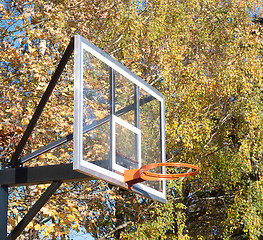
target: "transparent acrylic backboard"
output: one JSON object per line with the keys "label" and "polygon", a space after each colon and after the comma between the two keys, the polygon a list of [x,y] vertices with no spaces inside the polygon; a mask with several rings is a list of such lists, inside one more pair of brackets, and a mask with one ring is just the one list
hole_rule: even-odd
{"label": "transparent acrylic backboard", "polygon": [[[150,85],[125,67],[120,63],[79,35],[74,36],[74,106],[73,169],[83,173],[119,186],[124,188],[124,170],[129,169],[137,169],[144,165],[156,162],[165,162],[164,96]],[[162,181],[148,181],[133,185],[133,191],[161,202],[166,202],[166,184],[163,179]],[[155,169],[155,172],[165,173],[165,168]]]}

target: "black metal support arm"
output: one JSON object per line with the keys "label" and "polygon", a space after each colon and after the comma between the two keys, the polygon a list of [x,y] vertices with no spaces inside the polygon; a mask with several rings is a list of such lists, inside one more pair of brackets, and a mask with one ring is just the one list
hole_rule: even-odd
{"label": "black metal support arm", "polygon": [[[0,239],[16,239],[41,208],[47,202],[54,192],[58,189],[62,182],[81,181],[86,181],[94,179],[86,175],[73,170],[73,164],[61,164],[57,165],[52,165],[36,167],[24,168],[14,168],[4,169],[0,170]],[[28,212],[22,220],[18,224],[13,230],[7,238],[7,221],[8,197],[8,187],[16,186],[29,185],[43,184],[47,184],[51,183],[51,184],[44,194],[40,198]]]}
{"label": "black metal support arm", "polygon": [[75,181],[87,181],[93,179],[93,178],[79,172],[73,170],[73,163],[68,163],[70,164],[65,164],[51,165],[35,167],[24,168],[12,168],[0,170],[0,184],[2,187],[23,186],[27,185],[48,184],[54,181],[68,182]]}
{"label": "black metal support arm", "polygon": [[6,239],[8,240],[12,240],[16,239],[28,224],[34,217],[45,204],[60,186],[63,183],[60,181],[56,182],[53,182],[41,196],[33,206],[24,217],[13,230]]}
{"label": "black metal support arm", "polygon": [[[73,139],[73,135],[72,133],[54,142],[47,145],[40,149],[36,150],[36,151],[18,159],[16,164],[22,164],[38,156],[55,148]],[[149,96],[144,98],[139,101],[139,99],[136,99],[137,103],[133,104],[130,105],[116,112],[116,116],[120,116],[132,110],[137,109],[137,113],[139,107],[155,99],[151,96]],[[84,127],[83,132],[84,133],[85,133],[94,129],[109,121],[110,121],[110,116],[108,116],[104,118]],[[138,122],[137,125],[139,124]]]}
{"label": "black metal support arm", "polygon": [[28,125],[26,130],[23,135],[23,136],[18,145],[16,148],[15,152],[12,157],[10,164],[14,168],[17,164],[18,166],[17,160],[19,157],[24,147],[34,128],[46,104],[50,96],[58,81],[58,80],[62,73],[64,68],[68,61],[74,49],[74,38],[71,38],[71,40],[59,64],[55,72],[52,77],[50,82],[45,92],[42,97],[40,102],[33,116]]}
{"label": "black metal support arm", "polygon": [[47,145],[35,151],[34,152],[22,157],[17,160],[17,164],[19,165],[24,163],[32,159],[57,147],[73,139],[73,135],[72,133],[62,138],[58,139],[58,140]]}

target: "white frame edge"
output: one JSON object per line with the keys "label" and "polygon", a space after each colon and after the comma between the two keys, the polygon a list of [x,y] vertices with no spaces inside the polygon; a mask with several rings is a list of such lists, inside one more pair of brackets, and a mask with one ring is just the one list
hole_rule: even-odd
{"label": "white frame edge", "polygon": [[[83,49],[84,49],[102,61],[147,92],[157,99],[161,104],[161,113],[160,117],[161,123],[161,137],[162,141],[161,145],[162,151],[162,162],[165,162],[165,127],[164,123],[165,119],[164,108],[164,96],[146,82],[131,72],[127,68],[123,66],[114,59],[79,35],[75,35],[74,38],[74,122],[73,145],[73,169],[78,171],[112,183],[124,187],[124,177],[118,174],[91,163],[83,160],[83,91],[81,91],[83,84]],[[164,203],[166,202],[166,183],[163,179],[163,192],[159,191],[140,183],[133,186],[134,191]],[[124,126],[122,123],[123,120],[118,120],[113,124],[117,123],[126,127],[129,125],[125,122]],[[141,146],[141,131],[139,134],[139,143]],[[141,148],[139,148],[139,157],[141,154]],[[141,165],[141,157],[139,162]],[[163,171],[165,171],[165,167],[163,167]],[[140,131],[140,130],[131,125],[133,127]],[[117,119],[119,117],[113,116]],[[130,127],[128,127],[129,131]]]}

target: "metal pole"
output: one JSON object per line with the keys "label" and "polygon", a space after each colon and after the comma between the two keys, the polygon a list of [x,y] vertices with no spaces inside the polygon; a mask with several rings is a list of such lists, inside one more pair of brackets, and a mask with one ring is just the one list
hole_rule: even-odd
{"label": "metal pole", "polygon": [[45,204],[50,198],[55,191],[59,188],[62,182],[60,181],[56,182],[53,182],[41,196],[24,217],[13,230],[6,239],[9,240],[13,240],[17,238],[28,224],[34,217]]}
{"label": "metal pole", "polygon": [[116,113],[115,104],[115,70],[111,68],[110,69],[110,160],[109,158],[110,166],[109,164],[110,168],[109,170],[112,170],[113,165],[112,158],[115,153],[116,155],[116,148],[114,153],[113,151],[113,117]]}
{"label": "metal pole", "polygon": [[7,219],[8,201],[8,187],[6,186],[1,186],[0,184],[0,239],[5,239],[7,235]]}
{"label": "metal pole", "polygon": [[111,68],[110,69],[110,111],[111,115],[115,115],[115,110],[116,112],[115,107],[115,70]]}
{"label": "metal pole", "polygon": [[[135,111],[134,115],[135,119],[135,128],[136,126],[139,130],[140,128],[140,108],[140,103],[139,88],[138,86],[134,84],[134,101]],[[139,141],[137,133],[135,136],[135,143],[136,149],[135,147],[136,157],[136,162],[137,160],[139,163],[140,156],[139,152],[140,154],[139,148],[141,148],[140,144],[139,146]],[[138,164],[138,168],[140,167]]]}
{"label": "metal pole", "polygon": [[[50,184],[57,181],[67,182],[78,181],[85,181],[94,180],[90,176],[73,170],[73,163],[67,164],[50,165],[34,167],[15,168],[11,168],[0,170],[0,185],[9,187],[18,186],[34,185],[43,184]],[[101,161],[103,160],[98,160]]]}

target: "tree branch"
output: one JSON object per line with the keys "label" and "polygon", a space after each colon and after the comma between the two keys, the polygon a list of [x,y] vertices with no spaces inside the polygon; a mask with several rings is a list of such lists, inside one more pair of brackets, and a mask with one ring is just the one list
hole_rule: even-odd
{"label": "tree branch", "polygon": [[102,240],[107,239],[105,238],[111,235],[115,232],[123,228],[124,228],[131,223],[133,222],[131,221],[129,221],[125,223],[121,225],[120,225],[113,230],[111,231],[107,234],[102,237],[98,238],[98,240]]}

